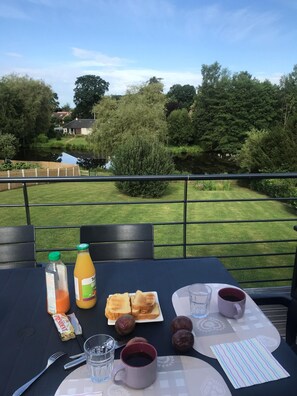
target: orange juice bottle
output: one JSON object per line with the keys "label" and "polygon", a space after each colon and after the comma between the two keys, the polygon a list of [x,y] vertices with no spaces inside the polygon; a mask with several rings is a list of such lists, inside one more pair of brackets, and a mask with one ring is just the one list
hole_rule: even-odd
{"label": "orange juice bottle", "polygon": [[47,309],[48,313],[52,314],[61,313],[66,313],[70,308],[70,300],[69,295],[67,273],[67,269],[65,265],[61,260],[61,256],[60,252],[50,252],[48,258],[49,258],[49,262],[46,267],[45,272],[46,278],[47,300]]}
{"label": "orange juice bottle", "polygon": [[78,253],[74,270],[74,281],[75,291],[76,303],[79,308],[88,309],[93,307],[96,303],[97,298],[96,295],[96,275],[95,268],[93,262],[89,253],[89,244],[84,243],[77,246]]}

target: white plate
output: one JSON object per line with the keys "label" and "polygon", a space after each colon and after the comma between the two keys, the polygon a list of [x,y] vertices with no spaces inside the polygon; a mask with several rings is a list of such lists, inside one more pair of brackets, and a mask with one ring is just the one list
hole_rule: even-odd
{"label": "white plate", "polygon": [[[143,323],[156,322],[160,322],[164,320],[162,313],[160,304],[158,298],[158,295],[156,291],[152,291],[151,293],[153,293],[155,295],[156,299],[156,303],[158,303],[159,305],[159,309],[160,313],[159,316],[154,319],[149,319],[137,320],[134,322],[139,323]],[[114,325],[116,321],[114,320],[108,319],[108,325]],[[135,295],[135,293],[129,293],[129,296],[131,296]]]}

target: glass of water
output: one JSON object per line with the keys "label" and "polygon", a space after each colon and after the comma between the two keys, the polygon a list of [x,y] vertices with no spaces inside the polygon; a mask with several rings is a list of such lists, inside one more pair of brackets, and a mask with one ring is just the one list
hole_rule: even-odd
{"label": "glass of water", "polygon": [[106,381],[110,379],[113,368],[114,359],[115,341],[111,336],[104,334],[97,334],[87,339],[84,344],[84,351],[86,355],[87,359],[87,366],[92,382],[98,383]]}
{"label": "glass of water", "polygon": [[189,286],[188,288],[190,305],[190,309],[191,315],[195,318],[205,318],[208,314],[211,297],[212,291],[211,287],[205,284],[201,284],[197,283]]}

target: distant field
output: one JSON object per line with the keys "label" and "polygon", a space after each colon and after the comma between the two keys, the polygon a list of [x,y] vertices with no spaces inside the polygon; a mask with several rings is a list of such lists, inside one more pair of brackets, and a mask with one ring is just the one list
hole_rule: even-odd
{"label": "distant field", "polygon": [[[168,204],[156,199],[152,204],[144,204],[144,199],[127,197],[119,192],[112,183],[61,183],[33,186],[28,189],[30,204],[113,202],[141,202],[136,205],[121,205],[63,206],[31,207],[31,223],[36,226],[63,226],[78,227],[83,224],[110,223],[136,223],[140,222],[167,223],[183,221],[183,203]],[[202,243],[231,241],[292,239],[297,237],[293,229],[294,221],[290,222],[221,224],[189,224],[187,230],[187,243]],[[288,206],[279,202],[267,202],[188,203],[188,221],[234,220],[296,218],[296,212]],[[296,242],[289,243],[273,243],[245,245],[188,246],[187,251],[188,256],[213,256],[229,254],[248,254],[277,252],[279,253],[295,251]],[[79,228],[53,230],[36,230],[37,249],[74,249],[79,241]],[[194,182],[189,184],[188,200],[203,199],[226,199],[260,197],[260,194],[234,184],[231,191],[198,191]],[[221,259],[226,266],[239,268],[245,266],[253,267],[257,265],[267,266],[293,264],[293,256],[275,256],[273,257],[259,258]],[[182,225],[154,225],[155,244],[181,244],[183,232]],[[1,226],[26,224],[24,208],[0,208],[0,222]],[[262,279],[267,277],[267,269],[252,270],[231,273],[240,280]],[[22,189],[0,192],[0,200],[2,204],[22,203]],[[183,183],[172,182],[163,200],[183,200]],[[176,247],[155,247],[155,258],[182,256],[182,246]],[[269,274],[268,278],[284,278],[290,276],[291,270],[272,269]],[[74,261],[76,252],[63,252],[64,261]],[[47,261],[47,253],[38,253],[38,261]]]}

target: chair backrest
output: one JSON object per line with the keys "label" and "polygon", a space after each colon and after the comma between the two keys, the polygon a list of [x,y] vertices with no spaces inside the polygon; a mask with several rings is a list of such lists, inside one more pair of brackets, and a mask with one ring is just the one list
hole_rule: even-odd
{"label": "chair backrest", "polygon": [[26,225],[24,226],[0,227],[0,269],[16,268],[27,267],[36,267],[35,246],[35,233],[34,226],[30,225]]}
{"label": "chair backrest", "polygon": [[152,259],[154,256],[153,252],[154,248],[153,241],[153,228],[152,224],[110,224],[106,225],[91,225],[81,226],[80,231],[80,243],[89,243],[91,256],[94,261],[121,260]]}

